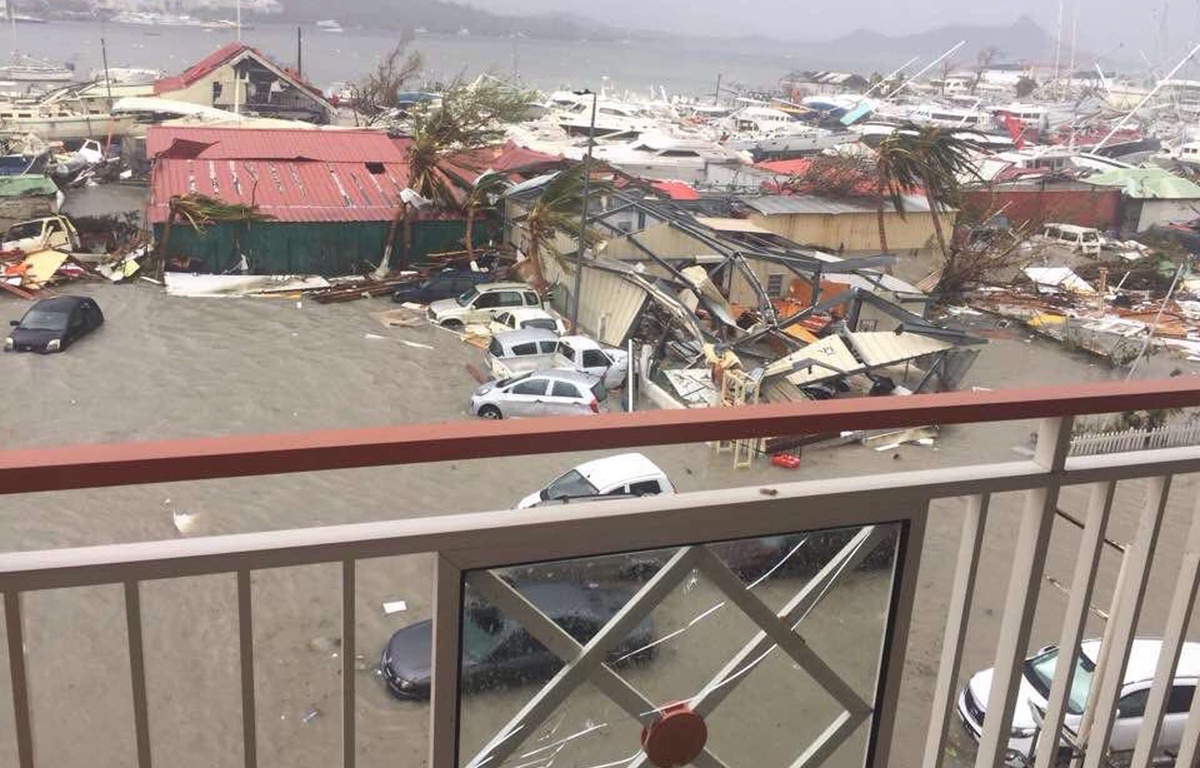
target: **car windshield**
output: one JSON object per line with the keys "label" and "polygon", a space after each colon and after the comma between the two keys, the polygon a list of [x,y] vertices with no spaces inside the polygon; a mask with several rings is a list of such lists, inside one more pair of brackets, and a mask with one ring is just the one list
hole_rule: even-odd
{"label": "car windshield", "polygon": [[462,627],[462,646],[464,655],[473,662],[485,658],[496,644],[499,636],[499,631],[490,631],[477,621],[473,612],[468,611],[464,619]]}
{"label": "car windshield", "polygon": [[598,402],[603,402],[607,400],[608,394],[603,381],[597,381],[595,385],[590,389]]}
{"label": "car windshield", "polygon": [[[1025,664],[1025,676],[1038,693],[1044,698],[1048,698],[1059,654],[1058,649],[1052,649],[1027,660]],[[1067,704],[1068,710],[1071,714],[1082,714],[1091,685],[1095,667],[1091,660],[1081,654],[1076,658],[1075,669]]]}
{"label": "car windshield", "polygon": [[528,319],[522,324],[524,328],[531,328],[548,330],[553,331],[558,330],[554,320],[549,318]]}
{"label": "car windshield", "polygon": [[543,500],[557,499],[565,497],[569,498],[598,495],[600,491],[574,468],[551,483],[539,493]]}
{"label": "car windshield", "polygon": [[25,316],[20,323],[19,328],[28,330],[51,331],[64,331],[67,327],[69,313],[59,311],[32,309]]}
{"label": "car windshield", "polygon": [[459,306],[464,307],[468,306],[478,295],[478,291],[474,286],[460,295],[455,299]]}

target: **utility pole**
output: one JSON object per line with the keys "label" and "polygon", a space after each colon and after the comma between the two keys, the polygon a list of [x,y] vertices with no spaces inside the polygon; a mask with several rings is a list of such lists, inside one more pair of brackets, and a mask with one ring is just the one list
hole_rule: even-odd
{"label": "utility pole", "polygon": [[719,106],[720,94],[721,90],[722,74],[719,73],[717,76],[716,87],[714,94],[714,106]]}
{"label": "utility pole", "polygon": [[588,138],[587,150],[585,155],[580,227],[576,263],[576,272],[574,282],[574,291],[571,320],[572,333],[579,333],[578,319],[581,296],[584,250],[586,245],[587,223],[590,189],[590,174],[593,151],[598,94],[585,90],[576,95],[591,95],[593,100]]}
{"label": "utility pole", "polygon": [[297,37],[297,75],[301,77],[303,76],[302,57],[302,27],[298,25],[296,29]]}
{"label": "utility pole", "polygon": [[113,106],[113,99],[111,89],[111,81],[109,71],[106,49],[106,42],[104,37],[101,37],[102,62],[104,69],[104,73],[109,113],[111,113]]}

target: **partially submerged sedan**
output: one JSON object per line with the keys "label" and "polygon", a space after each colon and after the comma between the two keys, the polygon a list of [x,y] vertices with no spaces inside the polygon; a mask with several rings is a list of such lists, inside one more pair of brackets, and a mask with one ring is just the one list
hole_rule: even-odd
{"label": "partially submerged sedan", "polygon": [[4,351],[27,351],[51,353],[64,350],[71,344],[103,324],[104,318],[99,307],[92,298],[76,296],[62,296],[41,300],[34,304],[19,321],[11,321],[13,329],[5,340]]}

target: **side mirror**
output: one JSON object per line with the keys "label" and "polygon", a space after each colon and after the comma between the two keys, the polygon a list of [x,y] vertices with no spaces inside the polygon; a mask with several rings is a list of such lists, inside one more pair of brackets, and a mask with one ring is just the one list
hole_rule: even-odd
{"label": "side mirror", "polygon": [[14,327],[19,325],[20,320],[11,320],[9,324]]}

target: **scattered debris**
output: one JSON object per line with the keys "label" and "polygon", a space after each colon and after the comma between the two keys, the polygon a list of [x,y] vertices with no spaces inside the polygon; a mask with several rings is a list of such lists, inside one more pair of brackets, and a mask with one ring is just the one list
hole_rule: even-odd
{"label": "scattered debris", "polygon": [[383,602],[383,608],[385,615],[391,615],[395,613],[407,611],[407,603],[403,600],[394,600],[392,601]]}

